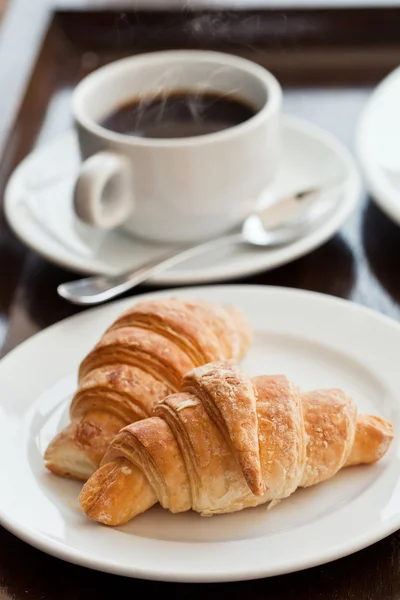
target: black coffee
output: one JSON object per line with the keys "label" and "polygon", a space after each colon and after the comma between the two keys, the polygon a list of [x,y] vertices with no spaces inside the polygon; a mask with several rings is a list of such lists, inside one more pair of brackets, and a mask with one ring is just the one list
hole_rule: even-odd
{"label": "black coffee", "polygon": [[146,138],[180,138],[191,137],[208,134],[223,130],[239,124],[254,116],[257,111],[240,99],[228,95],[223,96],[216,93],[205,93],[178,91],[168,95],[134,100],[118,108],[101,122],[102,126],[115,132]]}

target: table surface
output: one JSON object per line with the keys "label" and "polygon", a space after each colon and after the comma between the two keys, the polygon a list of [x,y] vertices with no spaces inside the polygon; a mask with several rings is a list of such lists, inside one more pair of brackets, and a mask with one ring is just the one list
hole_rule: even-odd
{"label": "table surface", "polygon": [[[360,552],[330,564],[294,574],[250,582],[213,585],[168,584],[126,579],[92,571],[66,563],[46,555],[19,540],[4,529],[0,529],[0,600],[39,599],[64,599],[124,597],[154,593],[199,597],[206,593],[212,595],[229,594],[265,598],[344,600],[350,599],[389,600],[400,599],[400,533],[395,534]],[[365,194],[359,209],[333,239],[308,255],[284,267],[240,281],[268,285],[280,285],[313,290],[342,297],[373,308],[396,319],[400,320],[400,279],[399,274],[400,230],[380,212]],[[0,348],[3,355],[34,333],[79,310],[57,297],[56,288],[59,283],[74,278],[73,274],[51,265],[27,249],[13,236],[0,212]],[[331,131],[351,148],[356,118],[371,90],[367,85],[341,90],[333,88],[285,89],[285,111],[309,119]],[[70,91],[66,91],[57,109],[52,111],[44,123],[36,144],[44,143],[70,125],[69,98]],[[4,37],[11,36],[19,18],[26,22],[26,12],[18,9],[5,25]],[[3,157],[0,181],[2,191],[8,174],[6,161]],[[0,110],[0,134],[5,131],[4,115],[9,107],[5,98],[4,112]]]}

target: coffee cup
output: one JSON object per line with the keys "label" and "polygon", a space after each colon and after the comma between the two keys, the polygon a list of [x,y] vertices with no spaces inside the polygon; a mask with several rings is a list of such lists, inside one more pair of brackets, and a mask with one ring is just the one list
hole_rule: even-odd
{"label": "coffee cup", "polygon": [[[76,88],[73,95],[73,110],[82,161],[74,189],[74,208],[79,219],[97,228],[108,229],[120,227],[139,237],[158,242],[191,242],[222,234],[241,222],[255,207],[276,173],[280,155],[280,135],[281,89],[275,77],[264,68],[246,59],[218,52],[180,50],[148,53],[119,60],[99,69],[85,78]],[[187,121],[192,107],[179,105],[177,97],[181,103],[188,98],[200,99],[201,109],[198,124]],[[172,117],[162,113],[167,102],[173,113]],[[170,125],[179,120],[178,134]]]}

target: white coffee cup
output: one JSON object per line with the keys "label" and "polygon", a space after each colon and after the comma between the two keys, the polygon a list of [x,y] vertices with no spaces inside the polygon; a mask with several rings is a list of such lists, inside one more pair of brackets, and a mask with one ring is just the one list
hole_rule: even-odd
{"label": "white coffee cup", "polygon": [[[73,110],[83,162],[76,183],[74,197],[75,211],[81,220],[97,228],[121,227],[140,237],[163,242],[189,242],[221,234],[241,222],[255,207],[262,193],[271,182],[278,167],[280,151],[280,131],[281,89],[275,77],[262,67],[245,59],[218,52],[181,50],[144,54],[117,61],[97,70],[78,85],[73,94]],[[114,132],[98,124],[121,105],[140,97],[150,97],[182,89],[199,92],[204,91],[231,94],[253,106],[257,112],[250,119],[224,130],[196,137],[159,139],[144,138]]]}

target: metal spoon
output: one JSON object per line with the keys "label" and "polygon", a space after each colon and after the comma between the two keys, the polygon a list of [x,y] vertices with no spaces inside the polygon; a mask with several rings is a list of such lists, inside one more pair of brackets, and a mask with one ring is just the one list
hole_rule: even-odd
{"label": "metal spoon", "polygon": [[[151,260],[137,269],[119,274],[113,275],[99,275],[65,283],[58,286],[57,291],[60,296],[75,304],[84,305],[92,305],[104,302],[129,290],[160,272],[198,255],[215,250],[221,247],[234,244],[243,244],[265,248],[289,244],[301,237],[323,220],[336,204],[336,202],[321,202],[319,196],[328,189],[325,185],[323,188],[312,188],[304,190],[278,201],[260,212],[252,214],[246,218],[240,231],[184,248],[175,248],[167,253]],[[271,226],[271,212],[278,207],[280,212],[298,213],[288,218],[282,223]],[[299,211],[293,210],[301,204],[306,209]]]}

